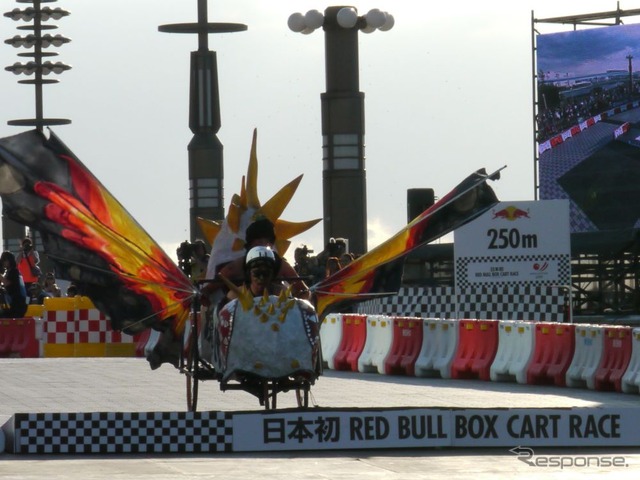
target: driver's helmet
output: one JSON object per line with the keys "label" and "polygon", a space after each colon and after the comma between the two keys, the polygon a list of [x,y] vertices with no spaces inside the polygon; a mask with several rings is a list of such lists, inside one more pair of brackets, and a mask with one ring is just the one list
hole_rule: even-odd
{"label": "driver's helmet", "polygon": [[250,249],[245,258],[245,269],[249,270],[250,269],[259,264],[264,264],[268,266],[274,270],[276,261],[274,253],[270,247],[264,246],[257,246]]}

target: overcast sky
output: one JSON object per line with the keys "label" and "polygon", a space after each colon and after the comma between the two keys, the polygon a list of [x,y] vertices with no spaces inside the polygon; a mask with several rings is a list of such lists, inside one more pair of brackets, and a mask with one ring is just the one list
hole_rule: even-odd
{"label": "overcast sky", "polygon": [[[609,70],[619,70],[628,71],[628,56],[632,56],[632,62],[640,61],[640,24],[631,24],[613,28],[594,28],[586,30],[562,32],[538,36],[537,47],[538,71],[551,72],[572,76],[579,75],[591,75],[605,72]],[[633,71],[638,69],[633,65]]]}
{"label": "overcast sky", "polygon": [[[437,197],[445,194],[469,173],[484,166],[489,172],[506,165],[501,181],[492,183],[501,201],[530,200],[534,198],[532,99],[531,15],[537,18],[615,10],[616,1],[562,0],[524,0],[435,2],[400,0],[353,1],[361,16],[374,7],[393,14],[396,23],[391,31],[359,35],[360,65],[360,89],[365,95],[369,245],[370,249],[406,225],[406,192],[408,188],[434,187]],[[45,116],[71,118],[72,124],[54,130],[151,235],[174,257],[176,245],[189,237],[187,147],[192,135],[188,127],[189,52],[198,49],[196,36],[158,33],[158,25],[196,21],[197,0],[63,0],[48,5],[69,10],[72,15],[52,23],[73,42],[58,49],[59,59],[74,68],[58,77],[60,84],[45,86]],[[217,51],[222,123],[218,136],[225,148],[225,209],[233,193],[239,192],[241,177],[246,171],[252,131],[258,128],[259,195],[263,203],[287,182],[304,173],[300,189],[282,217],[293,222],[322,217],[322,170],[320,94],[325,91],[323,31],[307,35],[291,32],[286,25],[289,14],[341,4],[304,0],[209,0],[209,21],[248,24],[248,31],[210,36],[210,49]],[[5,125],[8,120],[34,116],[33,87],[17,84],[18,76],[1,71],[0,137],[19,133],[22,129]],[[293,246],[304,243],[318,251],[322,250],[322,223],[293,241]],[[16,49],[0,43],[3,67],[19,60]],[[1,16],[3,39],[15,36],[17,23]],[[538,25],[541,34],[572,29],[568,26]],[[3,12],[27,5],[5,0]],[[638,8],[620,1],[622,9]]]}

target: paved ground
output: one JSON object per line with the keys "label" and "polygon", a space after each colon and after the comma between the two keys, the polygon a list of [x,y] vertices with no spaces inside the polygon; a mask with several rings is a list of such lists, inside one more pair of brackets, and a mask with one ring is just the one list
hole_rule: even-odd
{"label": "paved ground", "polygon": [[[609,478],[636,478],[640,471],[640,451],[636,449],[562,449],[536,451],[537,458],[546,461],[562,459],[566,468],[528,465],[506,449],[461,449],[346,452],[183,455],[41,457],[0,454],[0,479],[152,479],[222,478],[253,479],[337,479],[346,480],[358,478],[394,480],[469,478],[479,479],[490,478],[593,478],[606,472]],[[174,411],[185,409],[185,378],[169,365],[152,372],[144,359],[116,358],[78,359],[0,359],[0,423],[4,423],[16,412]],[[325,407],[504,407],[640,406],[640,396],[587,390],[462,380],[427,379],[327,371],[312,389],[314,404]],[[262,410],[255,398],[243,392],[221,392],[216,381],[201,383],[199,400],[202,410]],[[295,403],[291,393],[279,396],[279,407],[291,407]],[[624,466],[606,466],[616,456]]]}

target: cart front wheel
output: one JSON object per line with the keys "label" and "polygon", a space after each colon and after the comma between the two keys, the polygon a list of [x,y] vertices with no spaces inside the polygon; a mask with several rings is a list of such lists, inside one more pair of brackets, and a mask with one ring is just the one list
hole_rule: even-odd
{"label": "cart front wheel", "polygon": [[302,386],[295,389],[297,404],[299,408],[308,408],[309,404],[309,397],[310,385],[305,382]]}
{"label": "cart front wheel", "polygon": [[186,394],[188,411],[193,412],[197,411],[198,389],[199,360],[197,323],[193,322],[189,335],[187,356],[186,361],[186,369],[185,373],[186,381]]}
{"label": "cart front wheel", "polygon": [[264,404],[265,410],[275,410],[277,407],[277,382],[275,381],[264,380],[262,383],[263,392],[262,393],[262,397]]}

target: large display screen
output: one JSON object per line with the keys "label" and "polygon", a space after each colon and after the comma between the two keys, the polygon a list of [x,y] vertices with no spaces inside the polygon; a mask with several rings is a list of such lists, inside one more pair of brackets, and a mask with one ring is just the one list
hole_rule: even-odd
{"label": "large display screen", "polygon": [[570,223],[572,232],[588,232],[640,228],[640,25],[634,24],[540,35],[536,36],[536,69],[538,96],[536,119],[537,125],[539,192],[539,199],[570,199]]}

